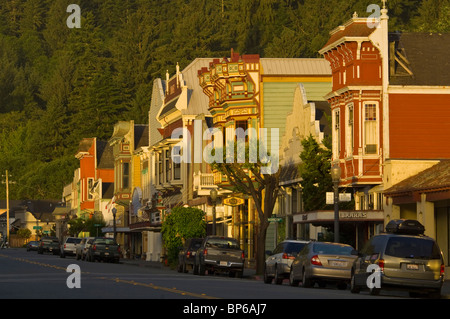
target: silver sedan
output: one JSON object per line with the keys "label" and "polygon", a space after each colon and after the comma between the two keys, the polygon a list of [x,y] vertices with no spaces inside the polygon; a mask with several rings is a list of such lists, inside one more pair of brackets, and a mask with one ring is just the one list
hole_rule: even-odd
{"label": "silver sedan", "polygon": [[351,270],[353,263],[357,256],[351,254],[354,250],[352,246],[344,244],[324,242],[316,242],[314,241],[305,246],[296,257],[292,263],[290,271],[289,280],[290,285],[297,286],[301,281],[303,287],[312,287],[317,282],[321,287],[325,286],[327,282],[334,281],[338,283],[338,288],[345,289],[351,278]]}

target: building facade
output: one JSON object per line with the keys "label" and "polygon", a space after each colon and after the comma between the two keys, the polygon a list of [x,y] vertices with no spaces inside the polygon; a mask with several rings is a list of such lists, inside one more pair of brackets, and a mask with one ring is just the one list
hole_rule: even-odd
{"label": "building facade", "polygon": [[362,235],[363,240],[384,229],[384,224],[395,218],[414,218],[424,223],[427,235],[436,236],[436,217],[431,205],[418,197],[402,208],[396,207],[398,200],[390,188],[396,184],[450,157],[449,150],[450,127],[447,120],[450,115],[450,83],[446,53],[450,39],[448,34],[389,33],[387,9],[383,6],[380,18],[375,22],[368,18],[360,18],[355,13],[350,20],[330,32],[330,38],[320,52],[330,63],[333,75],[333,89],[326,97],[331,106],[332,118],[333,153],[332,161],[341,167],[340,187],[353,193],[356,208],[360,217],[353,221],[370,225]]}
{"label": "building facade", "polygon": [[[265,141],[266,150],[275,155],[287,151],[279,149],[283,134],[293,134],[286,131],[286,120],[293,107],[296,89],[300,82],[310,101],[323,100],[323,96],[331,89],[331,76],[329,66],[325,59],[272,59],[262,58],[258,55],[240,55],[232,51],[230,58],[212,59],[209,66],[198,70],[199,84],[210,101],[208,107],[213,119],[213,126],[216,130],[214,137],[214,147],[230,146],[239,138],[244,138],[246,142],[254,138]],[[242,249],[247,251],[249,259],[253,259],[255,255],[256,230],[259,222],[255,206],[252,199],[246,194],[230,192],[233,188],[227,177],[218,172],[214,172],[214,183],[221,189],[227,189],[229,193],[222,196],[241,199],[240,205],[228,208],[232,217],[230,222],[234,230],[233,235],[240,240]],[[266,243],[268,249],[273,248],[277,241],[277,221],[269,227]],[[292,213],[292,206],[287,210],[281,209],[279,205],[274,208],[273,214],[282,213],[284,218]],[[288,204],[294,200],[289,194]],[[298,189],[298,181],[294,181],[294,186]],[[293,223],[288,222],[288,230]],[[284,198],[279,203],[285,202]]]}

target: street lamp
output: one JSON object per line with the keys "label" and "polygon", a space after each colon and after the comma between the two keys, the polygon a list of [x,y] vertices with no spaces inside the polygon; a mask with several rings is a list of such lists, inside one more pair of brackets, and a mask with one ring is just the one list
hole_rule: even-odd
{"label": "street lamp", "polygon": [[115,241],[116,238],[116,217],[117,209],[115,207],[112,209],[113,219],[113,237]]}
{"label": "street lamp", "polygon": [[339,165],[340,164],[335,164],[331,169],[331,176],[333,184],[334,190],[334,240],[337,244],[339,241],[339,192],[338,188],[340,180],[341,173],[341,169]]}
{"label": "street lamp", "polygon": [[212,215],[213,219],[212,230],[212,235],[216,235],[216,202],[218,193],[216,189],[214,187],[210,192],[210,196],[213,207]]}

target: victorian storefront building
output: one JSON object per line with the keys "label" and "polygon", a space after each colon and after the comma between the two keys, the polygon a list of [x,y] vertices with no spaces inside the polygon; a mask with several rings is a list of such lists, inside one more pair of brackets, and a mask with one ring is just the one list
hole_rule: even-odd
{"label": "victorian storefront building", "polygon": [[[417,219],[425,224],[426,234],[433,237],[437,235],[436,212],[424,196],[414,195],[422,188],[418,185],[407,187],[408,179],[450,157],[450,128],[448,119],[450,115],[450,73],[443,70],[449,66],[446,54],[450,38],[448,34],[389,33],[387,9],[383,6],[378,22],[368,18],[360,18],[356,14],[344,24],[331,31],[329,40],[319,52],[329,61],[333,76],[333,88],[326,97],[331,106],[333,151],[332,162],[341,168],[340,191],[353,193],[357,212],[355,222],[365,222],[368,227],[362,232],[361,243],[372,235],[384,230],[384,225],[392,218],[410,218]],[[442,180],[442,187],[447,183]],[[426,198],[434,197],[428,194]]]}

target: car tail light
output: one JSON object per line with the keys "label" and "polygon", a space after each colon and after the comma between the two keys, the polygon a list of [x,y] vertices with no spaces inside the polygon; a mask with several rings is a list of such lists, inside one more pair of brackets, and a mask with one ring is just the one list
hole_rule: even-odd
{"label": "car tail light", "polygon": [[283,253],[282,258],[283,259],[293,259],[291,260],[295,259],[295,257],[287,253]]}
{"label": "car tail light", "polygon": [[383,273],[384,269],[385,264],[384,259],[379,259],[377,263],[380,268],[380,272],[381,270]]}
{"label": "car tail light", "polygon": [[208,249],[207,251],[206,247],[203,251],[203,255],[206,256],[207,256]]}
{"label": "car tail light", "polygon": [[190,258],[191,254],[191,251],[188,251],[186,255],[187,258]]}
{"label": "car tail light", "polygon": [[66,248],[66,244],[64,244],[64,248]]}
{"label": "car tail light", "polygon": [[93,245],[92,248],[95,252],[96,249],[96,245]]}
{"label": "car tail light", "polygon": [[444,276],[445,274],[445,265],[443,264],[441,264],[440,271],[440,276]]}
{"label": "car tail light", "polygon": [[323,266],[322,265],[318,256],[316,255],[314,255],[311,259],[311,264],[319,266]]}
{"label": "car tail light", "polygon": [[242,259],[245,259],[245,253],[246,252],[242,251],[241,256]]}

